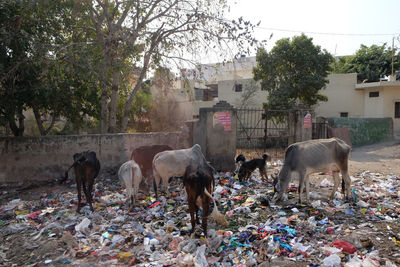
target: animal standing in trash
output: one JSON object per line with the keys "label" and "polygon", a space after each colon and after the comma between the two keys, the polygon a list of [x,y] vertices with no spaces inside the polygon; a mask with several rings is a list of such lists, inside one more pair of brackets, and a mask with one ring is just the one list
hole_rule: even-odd
{"label": "animal standing in trash", "polygon": [[201,151],[200,145],[196,144],[192,147],[187,149],[164,151],[156,154],[153,160],[154,189],[156,197],[158,199],[157,188],[161,181],[163,187],[168,190],[168,182],[171,177],[183,177],[185,173],[186,169],[190,164],[194,164],[193,167],[198,167],[213,173],[214,169],[209,165]]}
{"label": "animal standing in trash", "polygon": [[202,227],[206,238],[207,234],[207,218],[209,214],[210,204],[210,200],[213,200],[214,204],[214,208],[212,214],[209,216],[217,221],[216,222],[227,227],[228,223],[224,215],[222,215],[219,211],[215,200],[212,196],[215,184],[212,172],[206,169],[200,167],[196,167],[197,164],[190,164],[186,169],[183,179],[183,183],[186,189],[189,211],[191,218],[192,232],[194,231],[196,223],[199,224],[198,210],[201,206],[203,212],[202,219]]}
{"label": "animal standing in trash", "polygon": [[239,170],[241,166],[246,160],[245,156],[243,154],[239,154],[236,158],[235,163],[236,168],[235,169],[234,174],[238,173]]}
{"label": "animal standing in trash", "polygon": [[265,153],[266,154],[263,154],[262,158],[257,158],[247,161],[246,161],[242,164],[241,164],[238,175],[239,181],[247,180],[253,171],[257,168],[259,169],[261,176],[261,177],[265,179],[265,181],[269,181],[268,180],[266,169],[267,166],[266,161],[271,159],[270,158],[269,154]]}
{"label": "animal standing in trash", "polygon": [[142,173],[139,166],[134,160],[130,160],[121,165],[120,169],[119,167],[118,175],[121,185],[125,186],[127,194],[127,203],[129,200],[129,205],[131,209],[135,203],[135,200],[137,196],[139,188],[140,183],[142,180]]}
{"label": "animal standing in trash", "polygon": [[78,197],[78,205],[77,210],[78,214],[82,205],[81,202],[81,191],[83,185],[83,191],[86,197],[86,201],[89,205],[91,211],[93,211],[92,200],[92,193],[94,181],[98,175],[100,170],[100,163],[96,156],[96,153],[92,151],[84,151],[86,152],[77,153],[73,155],[74,162],[68,169],[65,174],[65,178],[61,182],[65,181],[68,177],[68,172],[73,166],[77,185]]}
{"label": "animal standing in trash", "polygon": [[339,185],[340,181],[339,171],[342,175],[342,191],[349,200],[350,198],[350,188],[351,180],[348,173],[348,161],[351,149],[352,148],[342,140],[337,138],[333,138],[329,139],[318,139],[295,143],[286,148],[284,164],[275,183],[275,194],[273,198],[273,202],[280,200],[283,194],[285,193],[292,178],[292,173],[297,173],[299,176],[299,186],[298,190],[299,194],[299,203],[302,203],[302,195],[305,182],[306,194],[306,200],[309,201],[309,175],[316,172],[326,172],[331,171],[334,179],[334,187],[329,199],[333,199],[335,193]]}
{"label": "animal standing in trash", "polygon": [[131,160],[134,160],[139,166],[141,170],[144,182],[147,186],[151,185],[154,181],[152,163],[155,155],[161,152],[169,150],[173,150],[170,146],[166,145],[152,145],[148,146],[142,146],[137,148],[133,150],[131,156]]}

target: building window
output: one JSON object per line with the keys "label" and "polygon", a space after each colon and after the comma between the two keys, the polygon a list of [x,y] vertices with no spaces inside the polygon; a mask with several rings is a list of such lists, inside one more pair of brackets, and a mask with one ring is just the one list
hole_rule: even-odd
{"label": "building window", "polygon": [[400,118],[400,102],[395,102],[395,118]]}
{"label": "building window", "polygon": [[379,91],[374,91],[376,92],[369,92],[369,97],[379,97]]}
{"label": "building window", "polygon": [[340,112],[340,117],[348,117],[348,112]]}
{"label": "building window", "polygon": [[242,92],[242,86],[243,88],[242,84],[235,84],[235,92]]}

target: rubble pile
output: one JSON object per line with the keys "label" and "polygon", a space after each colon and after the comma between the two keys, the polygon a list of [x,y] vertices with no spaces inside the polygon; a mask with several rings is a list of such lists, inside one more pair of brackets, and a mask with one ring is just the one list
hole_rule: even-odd
{"label": "rubble pile", "polygon": [[[34,199],[12,198],[13,194],[4,189],[1,193],[0,220],[0,266],[48,266],[89,264],[93,265],[180,266],[255,266],[267,263],[283,266],[394,266],[400,263],[400,236],[399,217],[400,177],[393,173],[386,175],[366,171],[352,178],[353,203],[343,202],[343,195],[337,192],[333,201],[326,199],[333,187],[329,174],[320,177],[319,182],[312,185],[310,203],[298,205],[297,181],[293,181],[288,191],[286,202],[272,205],[268,202],[273,193],[272,184],[263,182],[257,170],[247,182],[240,183],[232,173],[220,173],[215,176],[216,184],[214,195],[218,201],[221,212],[225,213],[230,225],[225,227],[209,221],[207,237],[203,236],[202,230],[196,228],[192,235],[185,191],[178,178],[172,182],[167,195],[155,199],[153,194],[140,194],[134,209],[129,211],[125,204],[125,193],[117,178],[103,174],[96,182],[94,213],[90,212],[88,206],[83,207],[80,214],[76,213],[77,197],[74,182],[64,185],[68,190],[53,189],[50,193],[42,193]],[[274,162],[268,169],[269,174],[280,169],[281,162]]]}

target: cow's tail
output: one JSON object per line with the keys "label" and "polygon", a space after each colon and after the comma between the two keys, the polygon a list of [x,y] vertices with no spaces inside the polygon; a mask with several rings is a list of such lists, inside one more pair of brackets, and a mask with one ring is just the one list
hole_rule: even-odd
{"label": "cow's tail", "polygon": [[76,162],[74,162],[67,170],[64,175],[59,182],[61,184],[67,180],[68,178],[68,173],[70,169],[76,165]]}
{"label": "cow's tail", "polygon": [[214,208],[210,216],[212,218],[218,223],[224,226],[228,226],[229,224],[224,215],[219,212],[218,207],[215,200],[212,195],[208,192],[206,188],[204,188],[204,193],[213,200],[214,206]]}

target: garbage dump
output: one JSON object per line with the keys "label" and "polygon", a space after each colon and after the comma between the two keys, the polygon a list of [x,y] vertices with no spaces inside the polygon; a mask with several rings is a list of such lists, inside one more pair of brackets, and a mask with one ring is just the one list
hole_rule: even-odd
{"label": "garbage dump", "polygon": [[[337,192],[333,201],[327,200],[333,185],[330,174],[318,175],[318,182],[313,181],[310,191],[310,203],[299,205],[296,180],[289,187],[286,201],[272,205],[269,201],[273,193],[272,183],[264,183],[256,170],[246,182],[240,182],[230,172],[215,174],[216,184],[214,194],[221,212],[227,215],[229,226],[222,226],[209,220],[208,236],[204,236],[199,224],[192,233],[185,192],[179,179],[174,179],[165,194],[155,200],[153,192],[140,192],[134,208],[129,210],[125,203],[126,193],[115,175],[102,172],[96,182],[94,192],[94,213],[86,205],[76,214],[77,203],[76,184],[72,181],[61,186],[51,187],[45,192],[34,190],[30,192],[17,192],[3,187],[1,192],[0,221],[0,266],[32,266],[89,265],[182,266],[256,266],[267,262],[279,266],[393,266],[400,265],[400,238],[399,215],[400,174],[385,175],[366,171],[351,177],[353,202],[345,202],[341,193]],[[268,169],[269,176],[280,169],[280,162],[272,162]]]}

